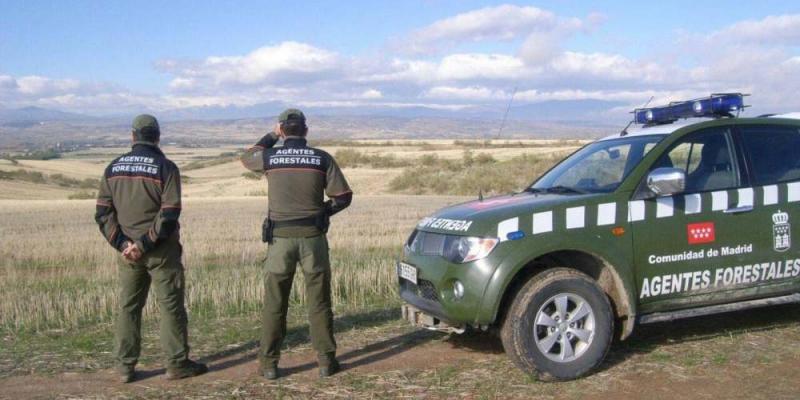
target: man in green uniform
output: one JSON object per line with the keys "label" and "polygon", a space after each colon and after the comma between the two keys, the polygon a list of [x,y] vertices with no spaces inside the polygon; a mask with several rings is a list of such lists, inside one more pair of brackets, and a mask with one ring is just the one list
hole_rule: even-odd
{"label": "man in green uniform", "polygon": [[[312,344],[318,355],[320,377],[328,377],[341,369],[335,357],[336,345],[333,334],[333,317],[331,301],[329,249],[326,234],[330,217],[350,205],[353,195],[344,176],[332,156],[321,150],[308,146],[305,138],[308,130],[304,114],[300,110],[289,109],[281,113],[274,132],[267,134],[241,157],[246,168],[266,174],[269,192],[268,216],[263,228],[263,240],[269,244],[266,266],[263,326],[260,355],[262,374],[269,380],[279,376],[277,365],[282,341],[286,333],[286,317],[290,292],[297,264],[301,266],[305,279],[308,314]],[[280,138],[284,138],[284,146],[274,147]],[[323,201],[326,194],[330,200]]]}
{"label": "man in green uniform", "polygon": [[184,305],[185,284],[178,221],[181,209],[180,173],[176,165],[165,157],[159,148],[160,130],[157,120],[149,115],[138,115],[132,123],[133,150],[117,158],[106,168],[98,194],[95,219],[104,237],[120,254],[119,276],[121,287],[115,337],[115,354],[121,381],[127,383],[134,380],[136,363],[140,354],[142,312],[151,283],[155,291],[160,311],[160,341],[164,352],[168,379],[179,379],[198,375],[207,372],[207,366],[188,359],[187,314]]}

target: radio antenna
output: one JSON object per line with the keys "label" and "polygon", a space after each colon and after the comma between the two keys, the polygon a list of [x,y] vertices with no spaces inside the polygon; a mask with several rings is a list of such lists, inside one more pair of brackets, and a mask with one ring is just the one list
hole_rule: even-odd
{"label": "radio antenna", "polygon": [[495,139],[499,139],[500,137],[505,124],[514,98],[517,91],[516,85],[513,89],[512,94],[509,101],[499,128],[498,132]]}

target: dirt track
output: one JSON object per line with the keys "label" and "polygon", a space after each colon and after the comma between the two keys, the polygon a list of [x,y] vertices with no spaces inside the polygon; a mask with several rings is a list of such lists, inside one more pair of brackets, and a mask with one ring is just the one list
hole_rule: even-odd
{"label": "dirt track", "polygon": [[[489,397],[546,398],[572,397],[589,398],[637,398],[660,399],[689,398],[747,398],[796,399],[800,394],[800,354],[793,342],[786,358],[765,363],[732,362],[716,365],[689,365],[679,362],[681,356],[707,346],[726,346],[724,332],[727,324],[738,325],[735,316],[714,319],[716,327],[708,328],[700,322],[655,326],[633,345],[616,344],[602,370],[591,376],[574,382],[558,383],[525,382],[507,360],[499,342],[489,335],[457,336],[449,337],[431,332],[396,329],[380,339],[361,346],[342,348],[339,353],[344,372],[326,381],[318,381],[314,354],[306,350],[285,355],[280,364],[285,377],[272,383],[258,377],[254,345],[249,344],[206,359],[212,369],[208,375],[177,382],[163,380],[163,370],[141,366],[139,380],[127,385],[116,383],[112,372],[107,370],[94,373],[68,373],[52,376],[18,376],[0,380],[0,398],[60,398],[131,397],[136,398],[231,397],[235,398],[288,396],[321,398],[384,397],[487,397],[474,392],[476,387],[492,387]],[[755,354],[772,343],[771,337],[785,329],[796,335],[796,324],[778,317],[777,325],[746,327],[732,348],[745,354]],[[428,393],[432,386],[425,387],[417,382],[420,376],[439,374],[447,379],[442,370],[456,375],[443,385],[471,387],[468,391],[449,391]],[[380,383],[379,390],[364,390],[365,384],[361,379]],[[688,332],[675,334],[663,333],[675,328]],[[654,354],[674,354],[670,359]]]}

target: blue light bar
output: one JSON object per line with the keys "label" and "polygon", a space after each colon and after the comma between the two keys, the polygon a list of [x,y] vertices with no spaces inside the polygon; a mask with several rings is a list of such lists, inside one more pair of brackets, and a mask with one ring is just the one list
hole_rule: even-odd
{"label": "blue light bar", "polygon": [[725,93],[721,94],[713,94],[708,97],[686,101],[670,103],[668,106],[634,109],[634,122],[638,124],[650,125],[654,125],[671,123],[684,118],[707,117],[711,118],[730,117],[735,115],[745,107],[743,99],[745,95],[740,93]]}

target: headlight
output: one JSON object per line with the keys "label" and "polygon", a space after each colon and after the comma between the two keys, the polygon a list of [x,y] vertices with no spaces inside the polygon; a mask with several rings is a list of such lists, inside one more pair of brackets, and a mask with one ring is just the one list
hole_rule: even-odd
{"label": "headlight", "polygon": [[448,260],[455,263],[464,263],[482,259],[488,256],[493,250],[499,241],[497,238],[482,238],[454,236],[448,236],[445,242],[443,256]]}
{"label": "headlight", "polygon": [[406,242],[406,246],[410,252],[415,252],[416,250],[416,246],[419,232],[416,230],[414,230],[409,237]]}

